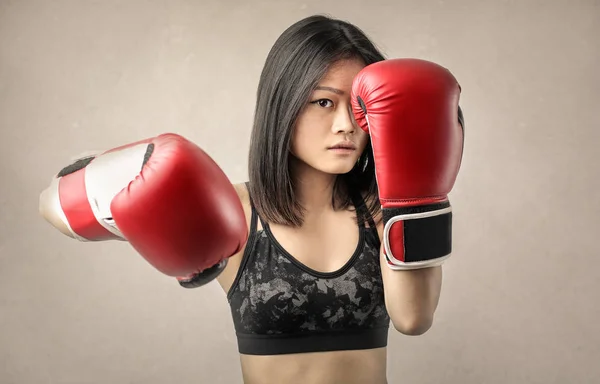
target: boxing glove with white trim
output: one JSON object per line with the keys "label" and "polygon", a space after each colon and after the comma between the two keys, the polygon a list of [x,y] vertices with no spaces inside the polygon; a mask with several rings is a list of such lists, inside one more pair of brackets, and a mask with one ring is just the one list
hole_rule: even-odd
{"label": "boxing glove with white trim", "polygon": [[448,196],[455,183],[462,160],[464,136],[463,119],[459,104],[461,88],[454,76],[444,67],[428,61],[416,59],[391,59],[372,64],[364,68],[354,79],[351,100],[354,117],[359,126],[370,135],[384,224],[383,237],[383,249],[390,269],[409,269],[424,268],[442,264],[452,253],[452,209]]}
{"label": "boxing glove with white trim", "polygon": [[59,172],[50,185],[40,196],[40,212],[51,224],[65,234],[81,241],[127,240],[135,250],[160,272],[177,278],[183,287],[198,287],[211,281],[223,271],[229,257],[241,250],[247,239],[247,225],[242,205],[232,184],[216,163],[196,145],[179,135],[169,133],[126,145],[101,153],[79,159]]}

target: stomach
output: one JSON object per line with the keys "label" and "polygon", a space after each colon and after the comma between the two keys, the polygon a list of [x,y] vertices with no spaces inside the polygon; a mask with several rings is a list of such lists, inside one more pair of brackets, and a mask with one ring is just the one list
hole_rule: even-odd
{"label": "stomach", "polygon": [[364,350],[325,352],[295,354],[268,356],[240,355],[241,367],[244,384],[338,384],[387,384],[386,373],[386,365],[387,353],[386,348],[377,348]]}

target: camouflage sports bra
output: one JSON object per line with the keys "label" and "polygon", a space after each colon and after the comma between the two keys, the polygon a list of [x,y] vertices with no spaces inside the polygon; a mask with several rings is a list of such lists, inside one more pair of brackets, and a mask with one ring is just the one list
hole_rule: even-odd
{"label": "camouflage sports bra", "polygon": [[[380,348],[386,346],[390,320],[385,307],[383,285],[379,261],[380,243],[377,230],[371,217],[367,228],[363,222],[359,224],[359,240],[353,255],[343,267],[336,271],[324,273],[312,270],[297,260],[278,243],[267,224],[260,218],[252,204],[252,213],[250,234],[237,276],[227,295],[231,310],[240,354],[269,355],[326,351]],[[357,210],[364,206],[361,201],[355,200]],[[261,220],[262,229],[257,231],[257,218]]]}

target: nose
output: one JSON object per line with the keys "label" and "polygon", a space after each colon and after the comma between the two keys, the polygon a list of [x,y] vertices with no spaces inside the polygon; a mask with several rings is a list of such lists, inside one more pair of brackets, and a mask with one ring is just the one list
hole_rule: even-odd
{"label": "nose", "polygon": [[337,114],[332,128],[335,134],[352,134],[355,132],[356,128],[351,108],[350,107],[346,110],[340,109],[338,114]]}

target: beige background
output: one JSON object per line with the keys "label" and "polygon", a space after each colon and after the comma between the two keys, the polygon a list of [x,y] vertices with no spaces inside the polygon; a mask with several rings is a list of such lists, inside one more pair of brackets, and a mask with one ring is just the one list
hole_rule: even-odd
{"label": "beige background", "polygon": [[433,329],[420,338],[391,334],[388,359],[390,383],[424,383],[555,384],[600,382],[599,278],[600,254],[599,134],[600,84],[599,65],[600,7],[598,1],[417,1],[234,1],[230,0],[124,1],[14,1],[0,0],[0,383],[241,383],[241,377],[233,329],[225,297],[215,282],[202,290],[184,290],[171,278],[160,275],[123,243],[83,244],[60,235],[37,215],[37,197],[55,173],[79,152],[108,148],[171,130],[196,141],[219,162],[234,183],[246,180],[247,151],[257,82],[267,52],[280,33],[293,22],[313,13],[327,13],[352,21],[365,30],[390,57],[418,57],[436,61],[450,68],[461,82],[467,126],[464,163],[451,197],[455,210],[455,255],[445,267],[443,294]]}

